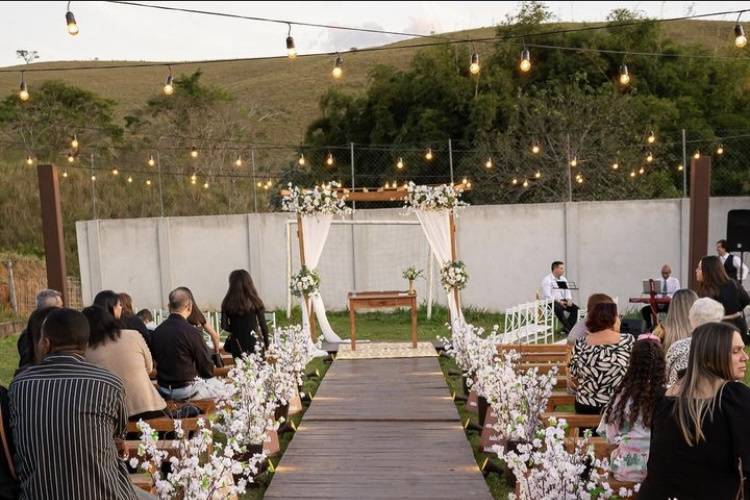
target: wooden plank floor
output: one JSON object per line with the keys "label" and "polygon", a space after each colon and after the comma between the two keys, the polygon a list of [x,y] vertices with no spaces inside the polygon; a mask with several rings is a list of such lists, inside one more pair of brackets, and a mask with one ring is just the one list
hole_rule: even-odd
{"label": "wooden plank floor", "polygon": [[265,497],[269,499],[464,499],[490,499],[489,492],[474,459],[436,358],[404,358],[400,359],[334,361],[303,420],[301,426],[284,454]]}

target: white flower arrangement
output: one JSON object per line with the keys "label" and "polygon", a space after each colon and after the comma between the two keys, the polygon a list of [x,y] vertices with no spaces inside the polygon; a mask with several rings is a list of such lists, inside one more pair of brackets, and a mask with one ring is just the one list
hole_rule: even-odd
{"label": "white flower arrangement", "polygon": [[[139,459],[134,457],[130,459],[130,465],[134,467],[138,466],[151,475],[154,481],[157,497],[164,499],[179,498],[185,500],[217,500],[245,493],[247,484],[253,481],[253,477],[258,473],[258,465],[267,458],[263,453],[255,454],[246,463],[236,459],[236,455],[245,449],[234,438],[227,436],[226,442],[214,438],[213,423],[200,419],[198,423],[199,428],[194,434],[192,438],[188,438],[182,428],[180,420],[174,420],[178,444],[175,450],[160,449],[158,445],[158,434],[145,421],[139,421],[137,425],[141,433],[141,442],[138,448]],[[169,465],[169,473],[162,474],[162,466],[166,461]]]}
{"label": "white flower arrangement", "polygon": [[449,292],[454,289],[458,289],[460,290],[466,287],[469,276],[466,270],[465,264],[461,261],[447,261],[441,268],[441,282],[445,290]]}
{"label": "white flower arrangement", "polygon": [[424,273],[422,269],[417,269],[415,266],[411,266],[402,271],[402,278],[409,280],[415,280],[421,277],[422,278],[424,277]]}
{"label": "white flower arrangement", "polygon": [[309,337],[299,324],[287,327],[278,328],[274,331],[272,339],[266,351],[266,359],[272,370],[273,389],[274,397],[283,405],[287,404],[303,384],[302,375],[306,366],[313,357],[313,344],[309,341]]}
{"label": "white flower arrangement", "polygon": [[337,189],[342,186],[336,182],[331,182],[311,189],[303,189],[290,183],[288,185],[288,193],[283,196],[282,201],[282,210],[296,213],[304,215],[327,214],[334,215],[343,215],[351,212],[351,208],[347,207],[343,198],[338,196]]}
{"label": "white flower arrangement", "polygon": [[[577,439],[573,451],[569,452],[565,445],[565,432],[567,425],[563,419],[550,418],[548,427],[538,430],[531,442],[518,445],[514,450],[506,450],[502,445],[492,448],[512,471],[517,480],[517,493],[508,496],[515,500],[534,500],[544,498],[550,498],[570,500],[581,500],[593,498],[626,498],[633,495],[633,491],[623,488],[615,493],[606,481],[609,471],[608,460],[597,460],[590,440],[591,432],[587,430],[583,438]],[[637,484],[634,491],[638,490]]]}
{"label": "white flower arrangement", "polygon": [[445,184],[436,186],[422,185],[417,185],[411,182],[407,186],[407,197],[405,203],[405,208],[415,210],[448,210],[468,205],[460,200],[461,192],[451,185]]}
{"label": "white flower arrangement", "polygon": [[316,295],[319,291],[320,281],[319,273],[315,270],[311,270],[304,266],[303,265],[302,269],[291,277],[289,286],[292,294],[297,297],[307,297]]}

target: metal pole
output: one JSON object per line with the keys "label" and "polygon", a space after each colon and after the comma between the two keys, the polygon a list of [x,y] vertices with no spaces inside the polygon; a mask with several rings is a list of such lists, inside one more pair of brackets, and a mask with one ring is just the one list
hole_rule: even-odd
{"label": "metal pole", "polygon": [[160,161],[160,155],[157,150],[157,157],[158,179],[159,194],[160,204],[160,215],[163,219],[164,215],[163,189],[162,184],[162,173]]}
{"label": "metal pole", "polygon": [[683,197],[687,197],[687,174],[688,166],[687,162],[686,141],[686,130],[682,128],[682,154],[683,176]]}
{"label": "metal pole", "polygon": [[450,178],[451,184],[454,184],[454,175],[453,166],[452,147],[452,143],[450,138],[449,137],[448,142],[449,161],[450,173]]}
{"label": "metal pole", "polygon": [[94,161],[95,156],[94,153],[91,153],[90,167],[91,173],[91,183],[92,201],[92,205],[94,220],[98,220],[98,215],[96,201],[95,176]]}
{"label": "metal pole", "polygon": [[255,151],[254,146],[251,150],[251,171],[253,190],[253,194],[254,212],[258,212],[257,203],[257,190],[255,174]]}
{"label": "metal pole", "polygon": [[18,314],[18,307],[16,295],[15,281],[13,271],[13,261],[9,259],[6,263],[8,274],[8,280],[9,298],[11,307],[14,312]]}
{"label": "metal pole", "polygon": [[566,133],[566,166],[568,189],[568,202],[572,202],[572,174],[571,170],[572,168],[570,164],[571,160],[570,141],[570,135]]}
{"label": "metal pole", "polygon": [[[352,261],[352,280],[353,290],[356,291],[357,287],[356,260],[356,256],[355,233],[354,224],[352,224],[351,229]],[[350,146],[351,179],[351,188],[353,192],[355,188],[355,158],[354,143],[351,141]],[[354,220],[356,208],[356,202],[352,200],[352,210],[351,219]]]}

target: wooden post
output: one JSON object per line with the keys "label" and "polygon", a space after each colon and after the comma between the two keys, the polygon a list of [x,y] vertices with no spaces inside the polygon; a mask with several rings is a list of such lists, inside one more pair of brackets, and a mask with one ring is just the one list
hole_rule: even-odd
{"label": "wooden post", "polygon": [[38,176],[42,223],[42,227],[47,275],[47,287],[59,291],[62,295],[63,303],[67,305],[65,286],[66,267],[59,187],[59,177],[57,167],[51,164],[39,164],[37,168]]}
{"label": "wooden post", "polygon": [[[305,267],[304,244],[304,236],[302,224],[302,217],[298,212],[297,217],[297,233],[299,244],[300,262],[302,267]],[[309,297],[305,294],[304,299],[305,307],[307,311],[310,328],[311,337],[314,342],[317,341],[317,334],[315,324],[314,312],[311,306]]]}
{"label": "wooden post", "polygon": [[[450,236],[451,242],[451,255],[452,261],[457,261],[456,235],[456,228],[454,216],[454,211],[452,208],[449,213]],[[453,288],[454,297],[456,302],[457,310],[460,311],[461,309],[460,294],[458,288]]]}
{"label": "wooden post", "polygon": [[711,182],[711,157],[702,155],[699,159],[691,159],[690,205],[688,273],[689,277],[689,288],[695,290],[696,286],[695,271],[700,260],[708,251],[708,229]]}

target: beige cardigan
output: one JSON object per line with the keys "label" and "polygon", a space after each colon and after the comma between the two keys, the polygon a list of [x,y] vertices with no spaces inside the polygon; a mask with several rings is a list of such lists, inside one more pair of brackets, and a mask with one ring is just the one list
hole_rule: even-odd
{"label": "beige cardigan", "polygon": [[145,412],[161,410],[166,407],[166,403],[156,390],[149,377],[149,373],[154,368],[151,354],[143,338],[139,332],[134,330],[122,330],[120,338],[114,342],[110,340],[93,348],[87,350],[86,357],[88,361],[113,373],[123,381],[128,417]]}

